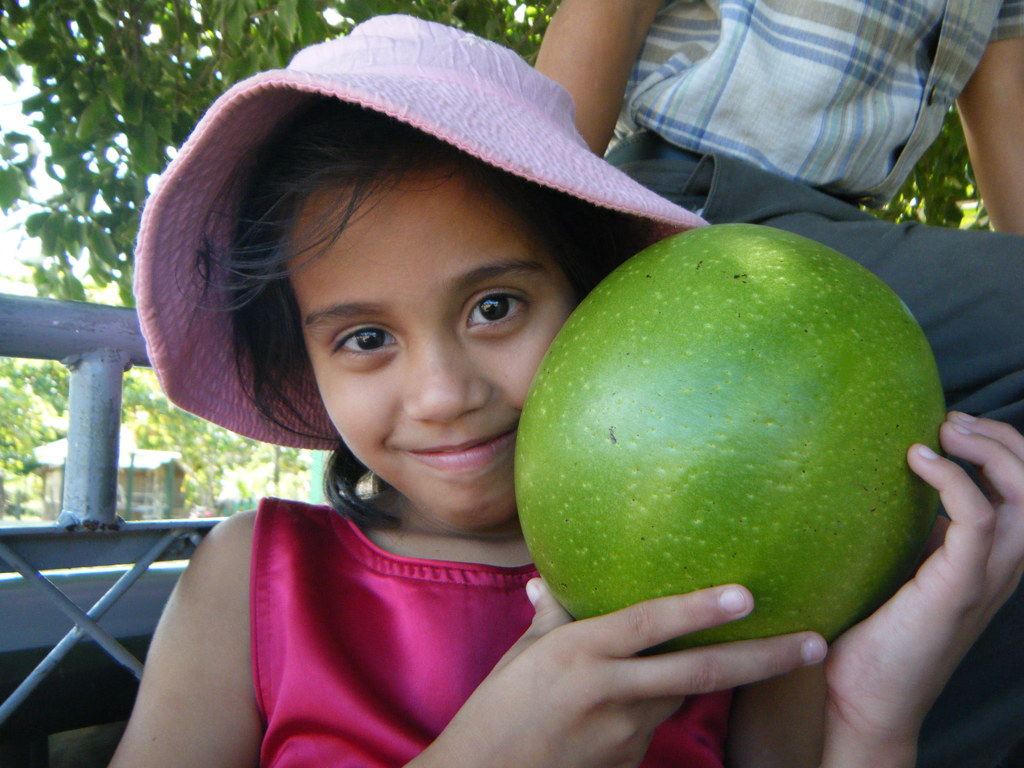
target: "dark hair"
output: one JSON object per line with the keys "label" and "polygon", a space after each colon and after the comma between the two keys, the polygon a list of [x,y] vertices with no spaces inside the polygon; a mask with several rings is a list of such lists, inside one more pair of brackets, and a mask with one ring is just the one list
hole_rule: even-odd
{"label": "dark hair", "polygon": [[[440,174],[469,173],[539,232],[580,299],[628,256],[638,222],[632,218],[591,204],[496,169],[415,128],[377,112],[326,97],[313,97],[277,130],[256,155],[245,178],[235,180],[243,186],[234,241],[228,254],[219,254],[209,245],[200,252],[200,266],[207,275],[226,274],[233,338],[240,381],[251,382],[250,397],[261,414],[275,424],[298,435],[338,441],[325,473],[325,494],[331,506],[361,524],[392,525],[398,521],[369,502],[356,486],[370,479],[374,492],[382,486],[336,435],[318,434],[294,404],[298,392],[311,397],[311,390],[295,383],[313,381],[287,265],[297,254],[313,254],[337,238],[354,215],[372,197],[394,185],[409,171],[437,170]],[[348,197],[327,226],[317,233],[316,242],[291,243],[289,236],[304,202],[317,192],[343,189]]]}

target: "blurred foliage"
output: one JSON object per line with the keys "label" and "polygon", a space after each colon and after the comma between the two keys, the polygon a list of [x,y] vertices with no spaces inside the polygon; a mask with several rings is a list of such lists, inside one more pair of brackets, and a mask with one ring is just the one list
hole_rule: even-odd
{"label": "blurred foliage", "polygon": [[217,503],[224,498],[253,501],[265,495],[304,499],[309,497],[309,454],[300,450],[284,448],[247,439],[192,415],[172,405],[161,392],[152,370],[134,369],[126,375],[122,403],[122,423],[135,437],[136,446],[141,449],[167,450],[169,445],[181,453],[183,463],[187,468],[184,491],[186,509],[218,514],[222,511]]}
{"label": "blurred foliage", "polygon": [[64,433],[63,414],[67,390],[67,369],[59,363],[48,361],[23,361],[0,357],[0,421],[0,425],[18,425],[14,428],[0,428],[0,475],[25,475],[37,467],[33,451],[35,447],[62,437]]}
{"label": "blurred foliage", "polygon": [[0,471],[0,519],[10,514],[20,518],[25,501],[41,502],[42,492],[41,482],[31,474],[40,466],[34,455],[35,447],[59,438],[64,435],[63,405],[67,389],[67,369],[59,363],[47,361],[23,361],[0,357]]}
{"label": "blurred foliage", "polygon": [[[132,369],[125,377],[122,401],[122,427],[133,436],[138,449],[178,450],[187,469],[184,488],[186,509],[220,514],[224,499],[230,499],[233,508],[241,501],[253,502],[261,495],[275,495],[301,499],[309,497],[309,453],[250,441],[176,408],[161,393],[152,370]],[[67,435],[68,368],[56,361],[22,360],[0,357],[0,518],[3,514],[4,486],[14,479],[29,477],[40,466],[34,455],[35,448]]]}
{"label": "blurred foliage", "polygon": [[[26,77],[39,91],[24,101],[21,108],[50,149],[47,157],[29,134],[4,130],[0,147],[0,208],[5,214],[32,208],[25,221],[26,234],[39,240],[40,254],[32,266],[38,295],[81,300],[88,297],[82,277],[100,289],[114,283],[122,303],[131,305],[132,251],[140,213],[151,178],[162,170],[209,104],[231,84],[258,71],[283,66],[299,48],[346,32],[356,23],[383,13],[405,13],[462,27],[505,44],[528,56],[534,54],[554,2],[532,5],[504,0],[91,0],[2,0],[0,7],[0,74],[16,86]],[[33,171],[41,160],[41,169],[58,192],[41,198]]]}
{"label": "blurred foliage", "polygon": [[933,225],[982,229],[988,227],[988,220],[974,182],[962,128],[955,109],[951,109],[945,120],[940,135],[918,163],[896,196],[882,210],[875,212],[883,218],[897,222],[916,221]]}

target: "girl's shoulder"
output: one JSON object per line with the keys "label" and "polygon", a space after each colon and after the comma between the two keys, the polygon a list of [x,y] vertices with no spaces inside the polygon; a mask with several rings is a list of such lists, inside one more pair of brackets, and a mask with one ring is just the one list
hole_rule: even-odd
{"label": "girl's shoulder", "polygon": [[204,575],[207,570],[217,571],[219,576],[223,576],[225,571],[248,574],[252,563],[254,544],[256,549],[260,540],[286,534],[287,529],[306,531],[307,537],[311,528],[330,526],[332,518],[338,516],[330,508],[294,501],[266,497],[260,501],[258,509],[238,512],[215,525],[197,549],[188,570]]}
{"label": "girl's shoulder", "polygon": [[251,673],[249,619],[249,568],[256,513],[240,513],[217,524],[201,542],[170,597],[147,654],[145,670],[133,713],[113,763],[114,767],[141,765],[166,768],[207,764],[211,754],[218,754],[220,766],[252,766],[258,761],[261,727]]}
{"label": "girl's shoulder", "polygon": [[244,568],[247,573],[258,512],[254,510],[237,513],[223,520],[213,527],[197,549],[188,569],[223,568]]}
{"label": "girl's shoulder", "polygon": [[[213,605],[230,605],[236,608],[243,607],[247,610],[248,600],[249,571],[256,518],[256,512],[240,512],[220,522],[212,528],[197,548],[179,582],[176,599],[189,607],[209,608]],[[240,613],[235,609],[230,615],[238,617]]]}

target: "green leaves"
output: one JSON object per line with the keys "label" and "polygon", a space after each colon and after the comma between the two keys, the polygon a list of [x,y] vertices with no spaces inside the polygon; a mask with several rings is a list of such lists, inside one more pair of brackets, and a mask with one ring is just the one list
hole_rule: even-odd
{"label": "green leaves", "polygon": [[[34,266],[39,293],[62,298],[83,298],[91,289],[114,282],[124,303],[130,304],[132,251],[149,180],[166,166],[172,149],[181,145],[207,106],[232,83],[264,69],[284,66],[299,48],[347,32],[353,24],[382,13],[406,13],[467,28],[532,55],[555,2],[527,4],[505,0],[189,0],[173,3],[157,0],[23,0],[0,9],[0,74],[17,83],[26,64],[38,93],[24,100],[22,108],[49,148],[49,159],[37,169],[37,152],[22,133],[4,132],[0,150],[0,210],[36,209],[29,234],[40,240],[41,258]],[[30,171],[50,177],[40,182],[60,190],[43,198]]]}
{"label": "green leaves", "polygon": [[64,394],[66,390],[67,373],[63,366],[56,362],[22,361],[0,357],[0,389],[5,394],[0,400],[0,425],[17,425],[15,429],[8,428],[0,429],[0,474],[24,475],[36,467],[32,451],[39,445],[59,438]]}
{"label": "green leaves", "polygon": [[981,229],[988,227],[988,220],[974,181],[961,125],[955,109],[951,109],[944,122],[940,135],[917,164],[899,192],[878,214],[883,218],[896,222],[913,221],[938,226]]}
{"label": "green leaves", "polygon": [[33,140],[27,135],[13,131],[4,134],[4,140],[0,147],[0,208],[5,214],[13,209],[19,201],[29,197],[31,184],[30,173],[36,162],[38,154],[38,148]]}
{"label": "green leaves", "polygon": [[0,210],[7,211],[27,192],[27,183],[24,175],[17,167],[0,167]]}

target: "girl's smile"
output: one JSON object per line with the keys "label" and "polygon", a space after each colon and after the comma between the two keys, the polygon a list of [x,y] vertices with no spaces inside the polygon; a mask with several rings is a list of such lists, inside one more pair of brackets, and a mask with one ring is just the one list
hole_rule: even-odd
{"label": "girl's smile", "polygon": [[[335,426],[353,454],[396,492],[402,533],[433,532],[485,541],[520,536],[512,480],[516,429],[524,399],[541,358],[576,303],[575,293],[552,257],[549,245],[519,216],[468,174],[437,172],[408,175],[363,206],[341,236],[308,258],[294,260],[292,280],[307,348],[320,392]],[[326,229],[337,206],[345,204],[343,191],[316,195],[303,209],[291,240],[300,248]]]}
{"label": "girl's smile", "polygon": [[429,449],[409,450],[411,454],[426,465],[438,470],[448,472],[471,472],[484,468],[499,455],[514,448],[516,432],[514,428],[492,437],[468,441],[460,445],[438,446]]}

